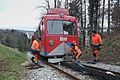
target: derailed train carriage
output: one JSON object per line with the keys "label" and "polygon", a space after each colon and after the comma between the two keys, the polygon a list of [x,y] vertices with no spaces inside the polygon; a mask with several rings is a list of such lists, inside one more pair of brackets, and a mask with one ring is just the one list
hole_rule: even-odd
{"label": "derailed train carriage", "polygon": [[69,11],[66,9],[58,9],[54,8],[49,10],[48,10],[47,14],[42,17],[42,19],[39,24],[37,31],[38,36],[40,36],[42,41],[41,42],[41,47],[40,58],[48,61],[49,62],[54,63],[62,61],[64,61],[65,54],[70,52],[71,47],[71,43],[75,42],[77,46],[78,44],[78,32],[77,19],[74,17],[69,15]]}

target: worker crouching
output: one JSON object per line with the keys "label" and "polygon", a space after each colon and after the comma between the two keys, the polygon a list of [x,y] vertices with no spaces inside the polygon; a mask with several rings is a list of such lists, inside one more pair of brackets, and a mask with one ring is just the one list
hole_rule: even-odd
{"label": "worker crouching", "polygon": [[76,56],[73,58],[78,59],[81,55],[81,51],[78,46],[77,47],[75,43],[72,43],[71,45],[72,49],[71,49],[70,53],[74,54]]}

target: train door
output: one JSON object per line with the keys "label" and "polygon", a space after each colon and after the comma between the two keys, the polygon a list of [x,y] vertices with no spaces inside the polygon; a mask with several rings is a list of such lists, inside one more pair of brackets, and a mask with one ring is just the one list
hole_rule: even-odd
{"label": "train door", "polygon": [[38,28],[38,33],[40,38],[41,36],[41,50],[40,55],[43,56],[45,55],[45,39],[44,28],[45,30],[44,25],[44,20],[43,18],[40,22]]}

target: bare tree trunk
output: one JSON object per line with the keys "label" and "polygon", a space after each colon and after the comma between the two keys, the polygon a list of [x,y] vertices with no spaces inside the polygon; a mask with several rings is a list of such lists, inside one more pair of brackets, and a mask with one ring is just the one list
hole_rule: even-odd
{"label": "bare tree trunk", "polygon": [[85,49],[85,44],[86,46],[85,42],[86,43],[85,39],[86,33],[86,0],[84,0],[84,6],[85,10],[84,17],[84,22],[83,35],[83,41],[84,51]]}
{"label": "bare tree trunk", "polygon": [[120,0],[118,0],[117,4],[118,2],[118,7],[120,3],[119,4]]}
{"label": "bare tree trunk", "polygon": [[48,9],[50,9],[50,6],[49,1],[46,1],[48,5]]}
{"label": "bare tree trunk", "polygon": [[82,0],[81,1],[81,27],[83,30],[83,19],[82,12],[83,14],[82,7]]}
{"label": "bare tree trunk", "polygon": [[60,8],[61,6],[61,1],[58,0],[57,3],[57,8]]}
{"label": "bare tree trunk", "polygon": [[93,29],[93,17],[94,9],[94,5],[93,7],[94,0],[89,0],[89,10],[90,8],[89,15],[90,13],[89,17],[90,16],[89,22],[90,20],[90,28],[89,35],[90,33]]}
{"label": "bare tree trunk", "polygon": [[54,0],[54,8],[56,8],[56,0]]}
{"label": "bare tree trunk", "polygon": [[65,9],[68,9],[68,0],[65,0]]}
{"label": "bare tree trunk", "polygon": [[110,36],[110,0],[108,0],[108,25],[107,32]]}
{"label": "bare tree trunk", "polygon": [[82,8],[83,10],[83,5],[82,0],[80,0],[80,6],[81,4],[80,9],[81,15],[80,13],[81,19],[80,17],[81,26],[81,30],[83,34],[82,35],[83,39],[82,37],[82,46],[84,46],[84,38],[83,25],[83,12]]}
{"label": "bare tree trunk", "polygon": [[104,14],[105,4],[105,0],[103,0],[103,6],[102,17],[102,27],[101,32],[103,36],[103,31],[104,19]]}
{"label": "bare tree trunk", "polygon": [[97,23],[98,17],[98,0],[96,0],[95,8],[97,9],[95,9],[96,13],[95,16],[96,14],[95,19],[95,25],[94,26],[96,31],[98,28],[98,21]]}

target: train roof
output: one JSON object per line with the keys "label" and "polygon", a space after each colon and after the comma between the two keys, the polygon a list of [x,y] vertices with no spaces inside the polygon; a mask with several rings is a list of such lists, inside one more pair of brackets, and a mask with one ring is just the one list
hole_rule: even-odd
{"label": "train roof", "polygon": [[69,15],[69,10],[68,9],[56,8],[51,8],[53,9],[49,9],[47,12],[47,15],[51,15],[58,14],[58,15],[62,13],[65,15]]}
{"label": "train roof", "polygon": [[63,15],[65,16],[61,18],[60,15],[56,14],[54,15],[46,15],[42,16],[45,17],[47,19],[53,19],[64,20],[62,19],[67,20],[73,20],[73,21],[77,19],[73,16],[71,16]]}

